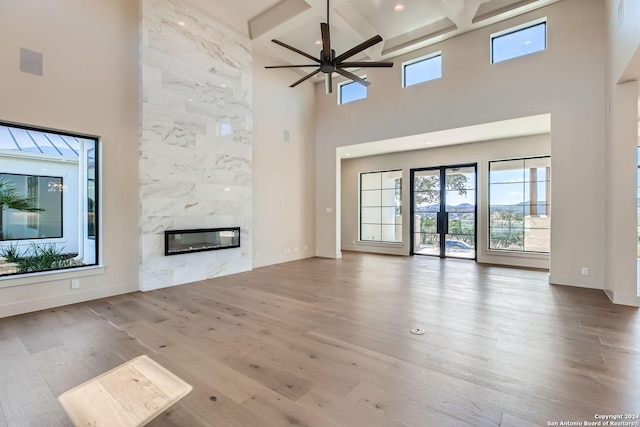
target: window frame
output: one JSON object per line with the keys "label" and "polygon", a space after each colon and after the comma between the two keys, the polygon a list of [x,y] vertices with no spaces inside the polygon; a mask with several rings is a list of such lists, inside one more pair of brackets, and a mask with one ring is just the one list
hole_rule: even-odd
{"label": "window frame", "polygon": [[[98,148],[96,143],[96,147],[87,150],[87,172],[86,181],[87,189],[86,187],[87,197],[87,239],[95,241],[98,233],[98,192],[99,191],[98,184]],[[93,199],[89,196],[91,196],[89,189],[90,185],[93,185]],[[89,208],[89,201],[92,201],[94,205],[92,209]],[[89,169],[92,169],[92,173],[90,177],[89,173]],[[90,214],[94,214],[92,219]],[[91,161],[88,160],[93,156]]]}
{"label": "window frame", "polygon": [[[365,96],[362,98],[355,99],[351,101],[346,102],[342,102],[342,89],[343,87],[351,84],[355,84],[359,85],[360,84],[352,80],[346,80],[337,84],[337,105],[343,105],[369,98],[368,97],[368,89],[366,86],[364,87],[365,91]],[[358,76],[359,77],[364,80],[367,80],[367,74]]]}
{"label": "window frame", "polygon": [[[391,169],[360,172],[358,175],[358,242],[362,243],[371,244],[404,245],[403,232],[403,205],[402,201],[403,179],[403,169]],[[382,240],[383,233],[380,234],[381,240],[371,240],[363,238],[362,229],[363,224],[362,217],[363,217],[362,210],[363,209],[362,198],[363,193],[362,184],[363,176],[369,174],[381,174],[388,173],[390,172],[399,172],[400,176],[400,183],[399,188],[394,187],[395,190],[400,192],[396,196],[400,201],[399,210],[400,208],[399,215],[401,219],[400,224],[386,224],[382,222],[382,218],[379,224],[373,223],[365,223],[371,225],[378,225],[381,227],[384,225],[393,225],[394,227],[401,226],[400,240],[396,241]],[[391,206],[383,206],[382,204],[379,206],[370,206],[380,208],[381,212],[386,207],[391,207]],[[390,188],[382,188],[382,184],[378,190],[381,192],[386,189],[392,189]],[[398,206],[393,206],[395,209]]]}
{"label": "window frame", "polygon": [[[92,262],[50,269],[4,274],[0,275],[0,289],[18,285],[45,282],[51,280],[46,277],[50,275],[60,275],[71,278],[89,276],[99,274],[104,274],[105,270],[102,264],[102,249],[101,245],[102,233],[102,161],[102,149],[100,136],[78,132],[53,129],[42,126],[30,125],[4,121],[0,121],[0,126],[24,130],[51,134],[92,141],[94,150],[95,210],[95,236],[91,240],[95,243],[95,248],[91,258],[95,258]],[[15,240],[50,240],[54,244],[64,243],[65,239],[64,208],[64,201],[62,201],[61,221],[62,237],[58,238],[22,239]],[[86,182],[86,171],[79,171],[81,176],[78,182],[78,197],[80,201],[87,193]],[[23,157],[28,160],[51,160],[51,155],[43,153],[27,152]],[[83,154],[79,151],[78,169],[84,163],[80,158]],[[1,150],[10,157],[14,157],[11,151]],[[78,227],[78,233],[86,233],[83,227]],[[60,178],[64,184],[64,177],[51,175],[51,177]],[[6,174],[21,175],[10,170]],[[60,155],[64,156],[59,150]]]}
{"label": "window frame", "polygon": [[413,86],[442,78],[442,67],[440,70],[440,76],[421,81],[408,86],[406,84],[406,68],[412,65],[430,60],[439,57],[442,59],[442,51],[438,51],[430,54],[426,55],[406,61],[401,64],[402,84],[402,88],[410,87]]}
{"label": "window frame", "polygon": [[[38,181],[36,181],[36,185],[33,185],[34,180],[32,179],[38,177],[31,175],[27,177],[27,197],[31,199],[35,199],[38,206],[39,204],[39,194],[36,192],[33,191],[37,189],[38,185]],[[34,229],[38,230],[39,226],[39,216],[29,216],[27,219],[27,228]],[[61,216],[62,223],[61,226],[61,234],[64,235],[63,226],[64,222],[62,215]],[[63,200],[62,199],[64,197],[61,192],[61,213],[62,213]],[[64,185],[62,180],[61,183]]]}
{"label": "window frame", "polygon": [[[521,57],[530,55],[536,53],[546,51],[548,48],[548,23],[547,16],[533,21],[532,21],[490,34],[489,40],[490,48],[490,63],[493,64],[504,62]],[[501,60],[496,62],[494,59],[494,40],[532,28],[536,27],[544,24],[544,49],[539,50],[525,54],[516,56]]]}
{"label": "window frame", "polygon": [[[492,185],[491,176],[491,167],[492,163],[499,163],[511,161],[523,161],[523,166],[527,160],[544,159],[549,159],[549,175],[545,181],[535,181],[538,182],[549,182],[549,190],[551,186],[551,154],[545,155],[527,156],[492,160],[488,161],[487,171],[487,250],[490,252],[496,252],[520,255],[543,255],[550,256],[551,232],[551,224],[549,224],[549,251],[529,251],[525,250],[524,234],[523,237],[523,250],[516,249],[492,248],[491,243],[492,230],[491,223],[491,212],[492,208],[491,197],[491,189]],[[549,193],[549,197],[545,197],[546,203],[545,216],[550,218],[549,212],[551,211],[551,198]],[[522,182],[523,186],[529,183],[526,180]],[[525,229],[524,224],[524,214],[523,219],[523,234]],[[526,202],[525,198],[523,193],[523,202]]]}
{"label": "window frame", "polygon": [[[640,145],[636,149],[636,161],[637,165],[636,174],[636,196],[637,200],[640,200]],[[637,246],[640,247],[640,206],[637,202],[636,213],[636,236]]]}

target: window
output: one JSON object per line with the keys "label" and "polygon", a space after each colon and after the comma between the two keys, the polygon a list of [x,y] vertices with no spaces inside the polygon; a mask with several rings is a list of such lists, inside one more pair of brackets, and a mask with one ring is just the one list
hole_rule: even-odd
{"label": "window", "polygon": [[526,55],[546,49],[546,20],[541,22],[529,23],[523,26],[509,29],[505,31],[491,35],[491,62],[495,63]]}
{"label": "window", "polygon": [[402,243],[402,213],[401,209],[402,177],[402,170],[360,173],[360,241],[367,241]]}
{"label": "window", "polygon": [[551,209],[550,200],[551,166],[549,155],[543,157],[525,158],[495,161],[489,161],[489,249],[512,251],[550,253],[550,221]]}
{"label": "window", "polygon": [[0,241],[35,239],[62,238],[62,223],[63,177],[34,176],[0,173],[0,181],[1,191],[4,196],[3,211],[0,215],[2,226],[0,233]]}
{"label": "window", "polygon": [[31,272],[56,270],[97,264],[98,257],[96,241],[98,236],[98,178],[97,139],[27,127],[21,127],[0,123],[0,257],[6,259],[0,266],[0,277]]}
{"label": "window", "polygon": [[402,83],[403,87],[406,87],[420,83],[440,78],[442,77],[441,61],[442,57],[440,52],[410,61],[402,64],[403,79]]}
{"label": "window", "polygon": [[[358,100],[363,99],[367,97],[367,87],[355,82],[351,81],[346,81],[338,84],[338,104],[343,104]],[[366,80],[366,76],[359,76],[363,79]]]}

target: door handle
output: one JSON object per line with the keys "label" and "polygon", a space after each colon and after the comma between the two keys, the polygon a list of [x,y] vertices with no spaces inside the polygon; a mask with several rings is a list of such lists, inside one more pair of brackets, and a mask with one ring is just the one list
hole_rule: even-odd
{"label": "door handle", "polygon": [[441,234],[442,226],[442,214],[441,212],[437,212],[436,231],[437,234]]}
{"label": "door handle", "polygon": [[448,234],[449,232],[449,212],[445,212],[444,214],[443,212],[443,226],[444,234]]}

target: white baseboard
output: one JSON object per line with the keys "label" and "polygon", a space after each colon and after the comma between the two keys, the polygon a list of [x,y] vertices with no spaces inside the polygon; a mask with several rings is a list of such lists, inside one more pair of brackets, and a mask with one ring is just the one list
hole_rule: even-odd
{"label": "white baseboard", "polygon": [[341,251],[337,252],[325,251],[320,251],[316,252],[315,256],[325,258],[338,259],[342,258],[342,253]]}
{"label": "white baseboard", "polygon": [[627,306],[640,307],[640,296],[635,295],[631,294],[624,294],[619,292],[615,292],[610,290],[605,290],[605,293],[614,304],[625,305]]}
{"label": "white baseboard", "polygon": [[314,257],[315,253],[312,251],[305,251],[307,252],[302,252],[285,255],[278,257],[262,258],[253,260],[253,268],[258,268],[267,266],[277,264],[304,259]]}
{"label": "white baseboard", "polygon": [[374,245],[360,244],[352,245],[354,244],[342,245],[342,250],[347,251],[370,253],[393,255],[407,256],[409,255],[407,249],[400,245],[386,245]]}
{"label": "white baseboard", "polygon": [[609,289],[604,289],[604,283],[594,279],[570,277],[564,276],[550,275],[549,280],[550,284],[578,287],[592,289],[603,290],[609,299],[615,304],[631,306],[636,307],[640,307],[640,296],[632,294],[626,294],[619,292],[615,292]]}
{"label": "white baseboard", "polygon": [[604,290],[604,284],[602,280],[596,279],[580,276],[566,276],[550,274],[549,277],[549,283],[556,285],[561,285],[600,290]]}
{"label": "white baseboard", "polygon": [[129,293],[138,291],[138,283],[113,286],[82,290],[75,290],[72,292],[27,300],[0,305],[0,318],[12,316],[36,311],[78,303],[106,297]]}

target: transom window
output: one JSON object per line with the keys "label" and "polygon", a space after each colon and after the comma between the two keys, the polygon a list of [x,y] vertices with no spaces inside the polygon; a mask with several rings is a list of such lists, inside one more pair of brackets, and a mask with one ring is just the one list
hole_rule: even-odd
{"label": "transom window", "polygon": [[551,211],[550,193],[551,189],[551,164],[549,155],[540,157],[524,158],[495,161],[489,161],[489,249],[524,252],[531,252],[550,253],[550,233]]}
{"label": "transom window", "polygon": [[546,31],[546,18],[545,20],[530,23],[491,35],[491,62],[495,63],[530,54],[536,52],[545,50],[547,46]]}
{"label": "transom window", "polygon": [[98,261],[98,249],[97,242],[99,226],[98,159],[97,139],[65,133],[0,123],[0,277],[27,273],[96,265]]}
{"label": "transom window", "polygon": [[402,243],[402,212],[401,208],[402,186],[402,170],[393,170],[389,171],[360,173],[360,241],[367,241]]}
{"label": "transom window", "polygon": [[[347,81],[338,84],[338,104],[343,104],[366,98],[367,96],[367,87],[358,83],[351,81]],[[363,79],[366,80],[366,76],[359,76]]]}
{"label": "transom window", "polygon": [[442,70],[441,66],[442,62],[442,58],[441,51],[433,54],[406,62],[402,64],[402,86],[406,87],[432,80],[442,78]]}

